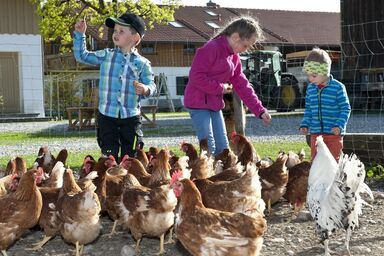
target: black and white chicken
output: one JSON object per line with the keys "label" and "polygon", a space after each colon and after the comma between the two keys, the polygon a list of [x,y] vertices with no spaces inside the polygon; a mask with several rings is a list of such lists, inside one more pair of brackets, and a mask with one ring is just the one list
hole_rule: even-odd
{"label": "black and white chicken", "polygon": [[338,165],[328,148],[320,135],[316,141],[317,153],[312,164],[308,180],[308,185],[307,204],[311,214],[315,221],[317,229],[325,246],[325,255],[330,255],[329,242],[329,237],[336,229],[343,228],[346,230],[346,237],[345,244],[347,253],[350,255],[349,244],[353,230],[359,226],[358,217],[362,212],[362,205],[367,203],[360,197],[360,193],[367,193],[373,201],[373,195],[369,187],[364,183],[365,175],[365,168],[363,163],[359,160],[355,154],[348,155],[346,154],[341,156]]}

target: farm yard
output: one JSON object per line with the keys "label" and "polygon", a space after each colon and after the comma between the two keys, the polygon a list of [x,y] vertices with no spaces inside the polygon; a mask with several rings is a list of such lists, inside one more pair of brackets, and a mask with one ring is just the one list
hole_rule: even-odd
{"label": "farm yard", "polygon": [[[187,0],[154,1],[132,0],[0,0],[0,256],[130,256],[134,255],[207,256],[320,256],[380,256],[384,255],[384,111],[384,0],[349,0],[299,1],[232,1],[227,7],[224,0],[194,1],[190,7]],[[198,141],[188,110],[203,124],[211,124],[217,148],[221,147],[217,116],[213,123],[204,122],[198,110],[206,108],[211,115],[223,114],[230,147],[213,157],[208,152],[212,145],[208,139]],[[316,139],[316,157],[311,160],[310,135],[299,135],[317,130],[323,134]],[[346,123],[342,157],[338,160],[340,140],[328,133],[341,134]],[[131,154],[117,158],[115,150],[124,139],[120,149]],[[132,122],[140,119],[144,125],[133,128]],[[222,97],[225,107],[217,112]],[[261,109],[255,96],[268,111]],[[140,127],[144,135],[142,144]]]}

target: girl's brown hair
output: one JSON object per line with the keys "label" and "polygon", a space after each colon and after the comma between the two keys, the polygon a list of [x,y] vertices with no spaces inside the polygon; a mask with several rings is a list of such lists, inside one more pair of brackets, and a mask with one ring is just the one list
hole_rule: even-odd
{"label": "girl's brown hair", "polygon": [[232,34],[237,32],[242,40],[246,39],[250,39],[253,35],[256,35],[257,41],[263,41],[264,37],[263,32],[258,22],[254,18],[245,16],[241,16],[243,17],[236,18],[228,22],[227,25],[222,28],[213,38],[216,38],[222,35],[230,36]]}

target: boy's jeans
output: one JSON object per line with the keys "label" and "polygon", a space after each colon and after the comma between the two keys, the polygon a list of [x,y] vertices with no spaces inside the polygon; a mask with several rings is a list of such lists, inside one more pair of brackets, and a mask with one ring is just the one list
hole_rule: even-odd
{"label": "boy's jeans", "polygon": [[229,148],[229,145],[225,125],[223,116],[222,111],[214,111],[203,109],[188,109],[191,117],[194,128],[197,134],[198,140],[200,141],[203,139],[207,138],[208,142],[209,153],[213,155],[219,154],[225,149]]}

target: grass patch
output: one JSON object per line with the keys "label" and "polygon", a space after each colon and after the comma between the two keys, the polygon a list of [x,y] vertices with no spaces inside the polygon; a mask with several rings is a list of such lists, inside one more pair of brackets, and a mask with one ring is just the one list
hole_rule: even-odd
{"label": "grass patch", "polygon": [[[306,156],[310,157],[310,150],[305,142],[272,141],[274,142],[259,142],[253,143],[258,154],[262,157],[270,157],[275,160],[279,151],[282,150],[286,152],[291,151],[298,153],[303,147],[306,152]],[[16,144],[21,142],[26,143],[29,141],[41,142],[43,140],[45,144],[49,146],[50,142],[57,143],[58,141],[66,139],[68,137],[44,136],[41,134],[37,139],[35,134],[19,133],[13,133],[10,137],[0,134],[0,143],[3,145],[9,145]],[[89,154],[97,158],[100,156],[100,149],[89,150],[76,152],[70,152],[67,161],[67,166],[76,171],[79,170],[83,162],[85,156]],[[36,154],[20,155],[26,160],[28,168],[31,168],[37,156],[38,147],[36,150]],[[4,156],[0,158],[0,168],[4,169],[12,156]],[[178,156],[182,156],[185,154],[180,150],[179,146],[172,146],[168,148]],[[177,137],[177,131],[173,131],[172,134]],[[147,131],[145,135],[149,136],[149,131]],[[59,152],[52,152],[54,156]],[[182,135],[186,135],[185,130]],[[198,144],[194,146],[198,148]],[[7,141],[4,140],[6,136]],[[157,129],[155,132],[158,133]]]}

